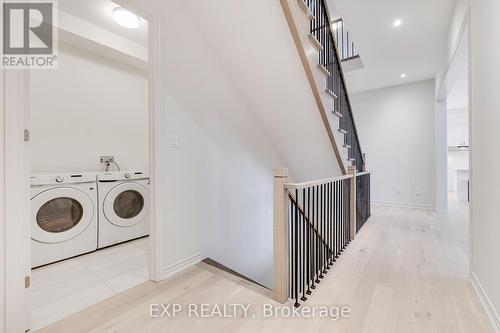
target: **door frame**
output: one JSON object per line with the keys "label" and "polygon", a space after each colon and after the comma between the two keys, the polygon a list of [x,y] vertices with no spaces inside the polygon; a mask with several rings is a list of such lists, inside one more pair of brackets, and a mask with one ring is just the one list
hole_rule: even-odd
{"label": "door frame", "polygon": [[[474,111],[472,105],[471,53],[471,9],[469,5],[463,17],[462,23],[457,38],[453,47],[453,53],[445,74],[439,87],[437,94],[436,103],[444,103],[445,107],[449,91],[456,81],[461,69],[460,64],[466,64],[468,71],[468,92],[469,148],[469,193],[472,193],[472,189],[474,185],[471,181],[473,172],[472,160],[473,160],[474,145],[472,137],[472,116]],[[468,228],[468,252],[469,268],[468,266],[469,276],[472,276],[470,261],[472,257],[472,241],[473,225],[472,214],[474,207],[474,203],[472,198],[470,198],[469,205]],[[436,131],[447,131],[447,120],[439,125],[442,127],[436,127]],[[444,176],[448,179],[447,163]],[[443,172],[437,169],[435,174],[443,174]],[[443,189],[447,195],[448,192],[447,181],[446,188]],[[447,160],[447,150],[444,158]],[[446,201],[449,199],[446,196]]]}
{"label": "door frame", "polygon": [[[24,288],[31,274],[30,255],[31,250],[29,222],[30,202],[30,189],[29,180],[30,176],[29,153],[24,137],[24,131],[29,128],[29,70],[0,70],[0,95],[4,103],[0,103],[0,136],[3,142],[0,146],[0,321],[0,333],[14,333],[23,332],[30,326],[29,305],[29,288]],[[158,173],[156,159],[159,154],[159,127],[155,121],[158,114],[165,108],[164,96],[161,92],[164,86],[163,62],[164,50],[161,43],[163,36],[164,18],[156,14],[151,15],[135,7],[126,0],[118,0],[114,2],[133,11],[148,20],[149,48],[148,52],[149,64],[149,173],[151,181],[150,188],[150,281],[159,282],[164,278],[162,263],[161,237],[164,224],[158,221],[158,211],[162,201],[156,183]]]}

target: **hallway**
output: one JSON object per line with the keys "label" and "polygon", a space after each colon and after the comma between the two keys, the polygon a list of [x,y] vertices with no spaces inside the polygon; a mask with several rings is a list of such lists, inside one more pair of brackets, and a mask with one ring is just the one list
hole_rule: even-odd
{"label": "hallway", "polygon": [[[275,303],[265,296],[266,292],[255,287],[251,290],[238,280],[225,278],[223,273],[219,273],[200,264],[160,284],[148,282],[48,327],[40,332],[255,332],[259,331],[272,332],[367,332],[494,332],[469,280],[466,251],[467,206],[452,202],[449,215],[439,215],[430,211],[385,207],[373,207],[372,216],[335,266],[321,283],[304,306],[324,305],[347,306],[351,308],[351,317],[336,321],[318,318],[285,320],[281,318],[263,319],[261,312],[261,303]],[[179,303],[185,305],[189,303],[236,303],[251,304],[249,319],[198,319],[190,318],[183,312],[175,318],[149,318],[151,303]]]}

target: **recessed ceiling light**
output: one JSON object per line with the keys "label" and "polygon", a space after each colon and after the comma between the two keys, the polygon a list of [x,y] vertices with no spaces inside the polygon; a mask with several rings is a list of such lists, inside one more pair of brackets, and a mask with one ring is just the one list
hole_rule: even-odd
{"label": "recessed ceiling light", "polygon": [[393,22],[393,26],[396,27],[400,27],[402,25],[403,21],[401,19],[397,19]]}
{"label": "recessed ceiling light", "polygon": [[133,29],[138,27],[140,22],[140,18],[136,15],[125,9],[121,7],[119,7],[114,9],[113,13],[113,17],[116,22],[121,25],[125,27]]}
{"label": "recessed ceiling light", "polygon": [[405,73],[404,73],[400,75],[400,78],[404,78],[408,75]]}

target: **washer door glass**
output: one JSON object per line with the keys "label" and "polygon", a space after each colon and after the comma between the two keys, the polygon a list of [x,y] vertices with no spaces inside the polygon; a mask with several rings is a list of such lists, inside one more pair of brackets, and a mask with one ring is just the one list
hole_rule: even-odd
{"label": "washer door glass", "polygon": [[143,222],[149,211],[149,197],[148,188],[137,182],[124,182],[116,186],[109,191],[104,200],[102,209],[107,220],[112,224],[119,227],[129,227]]}
{"label": "washer door glass", "polygon": [[134,190],[127,190],[122,192],[115,198],[113,206],[115,212],[117,216],[123,219],[130,219],[135,217],[140,214],[144,207],[144,198],[141,193]]}
{"label": "washer door glass", "polygon": [[56,233],[68,231],[77,225],[81,221],[83,214],[83,207],[78,201],[72,198],[64,197],[60,197],[51,200],[42,205],[38,211],[36,217],[37,224],[42,229],[48,232]]}
{"label": "washer door glass", "polygon": [[31,202],[32,209],[31,216],[31,230],[33,240],[44,243],[60,243],[72,239],[84,231],[95,219],[95,211],[94,202],[89,195],[76,188],[64,187],[58,187],[43,191],[32,197]]}

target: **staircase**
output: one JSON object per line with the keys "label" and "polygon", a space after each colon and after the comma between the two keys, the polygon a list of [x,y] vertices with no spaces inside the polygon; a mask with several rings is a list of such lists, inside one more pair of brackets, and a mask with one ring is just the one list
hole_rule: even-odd
{"label": "staircase", "polygon": [[[345,80],[342,61],[357,57],[354,46],[339,28],[340,23],[343,29],[343,21],[331,19],[330,12],[326,0],[281,0],[283,10],[326,129],[343,170],[344,176],[301,183],[288,183],[288,169],[275,169],[274,176],[274,274],[273,297],[278,302],[285,303],[292,301],[294,306],[298,307],[310,297],[343,253],[370,216],[370,173],[365,170],[365,161],[361,148]],[[342,55],[340,55],[337,41],[342,43]]]}
{"label": "staircase", "polygon": [[[338,28],[339,20],[332,20],[326,0],[281,0],[282,7],[311,86],[326,127],[339,160],[346,175],[348,166],[355,166],[358,172],[365,171],[365,163],[353,115],[342,66],[342,58],[339,53],[337,40],[344,42],[344,37],[338,35],[338,30],[331,27]],[[348,57],[353,52],[353,48],[349,47],[343,49]],[[352,43],[347,40],[348,45]]]}

